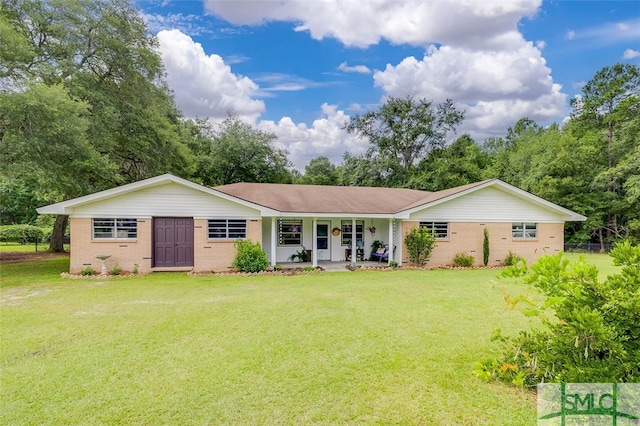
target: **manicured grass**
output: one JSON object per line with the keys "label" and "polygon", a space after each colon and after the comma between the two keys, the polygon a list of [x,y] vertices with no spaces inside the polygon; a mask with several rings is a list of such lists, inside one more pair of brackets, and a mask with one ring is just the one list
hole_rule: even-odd
{"label": "manicured grass", "polygon": [[[36,244],[22,244],[10,242],[2,242],[0,245],[0,253],[7,252],[36,252]],[[50,245],[43,243],[37,245],[37,251],[46,251]]]}
{"label": "manicured grass", "polygon": [[[36,247],[36,243],[22,244],[10,242],[0,242],[0,253],[13,252],[46,252],[49,247],[49,243],[39,243]],[[69,244],[65,244],[65,250],[69,250]]]}
{"label": "manicured grass", "polygon": [[601,279],[605,280],[603,279],[608,275],[615,273],[619,268],[613,265],[611,257],[606,254],[599,254],[587,253],[583,254],[579,253],[566,253],[567,258],[572,261],[578,260],[582,255],[588,263],[593,265],[597,267],[599,271]]}
{"label": "manicured grass", "polygon": [[511,335],[529,324],[518,312],[504,312],[501,287],[514,294],[521,289],[495,280],[498,270],[458,270],[318,273],[309,275],[240,277],[234,276],[193,277],[171,273],[108,280],[71,280],[58,277],[68,266],[68,259],[48,259],[36,263],[1,265],[3,286],[0,304],[0,424],[348,424],[534,424],[536,416],[534,394],[500,384],[482,382],[473,375],[474,361],[486,359],[495,349],[488,339],[496,327]]}

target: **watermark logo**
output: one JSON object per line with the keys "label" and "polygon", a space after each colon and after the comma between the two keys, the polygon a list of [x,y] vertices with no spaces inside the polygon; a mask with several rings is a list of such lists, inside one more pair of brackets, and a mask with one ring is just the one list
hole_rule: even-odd
{"label": "watermark logo", "polygon": [[599,384],[589,383],[563,383],[559,384],[539,384],[537,390],[538,414],[538,426],[563,425],[605,425],[622,426],[633,425],[640,426],[640,384],[614,383]]}

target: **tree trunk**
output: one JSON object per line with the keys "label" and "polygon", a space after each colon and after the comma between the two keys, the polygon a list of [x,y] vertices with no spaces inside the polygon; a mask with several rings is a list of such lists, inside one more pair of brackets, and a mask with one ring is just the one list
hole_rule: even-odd
{"label": "tree trunk", "polygon": [[604,238],[602,230],[602,228],[600,228],[599,231],[599,236],[600,248],[600,252],[604,252]]}
{"label": "tree trunk", "polygon": [[49,252],[64,252],[64,237],[67,225],[68,219],[68,215],[57,215],[54,226],[50,241]]}

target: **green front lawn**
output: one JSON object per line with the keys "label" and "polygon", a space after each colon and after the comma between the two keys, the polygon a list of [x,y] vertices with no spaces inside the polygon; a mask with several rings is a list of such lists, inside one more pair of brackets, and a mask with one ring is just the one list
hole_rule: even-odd
{"label": "green front lawn", "polygon": [[[3,285],[0,303],[0,424],[353,424],[534,424],[536,417],[535,394],[499,384],[482,382],[473,375],[474,361],[486,359],[494,348],[489,340],[493,329],[500,327],[507,335],[527,326],[527,320],[517,312],[505,312],[496,270],[459,270],[319,273],[306,275],[241,277],[235,276],[192,277],[172,272],[130,278],[106,280],[71,280],[58,277],[68,266],[68,259],[47,259],[34,264],[1,264]],[[521,292],[512,285],[506,287],[512,293]]]}

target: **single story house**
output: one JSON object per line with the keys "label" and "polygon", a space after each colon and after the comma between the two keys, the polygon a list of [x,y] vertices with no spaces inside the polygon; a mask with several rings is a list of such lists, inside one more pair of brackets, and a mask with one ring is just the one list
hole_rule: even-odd
{"label": "single story house", "polygon": [[481,265],[484,229],[488,229],[490,245],[490,265],[499,265],[510,251],[531,261],[544,253],[557,253],[563,249],[565,221],[584,221],[585,217],[499,180],[493,179],[435,192],[397,188],[249,183],[238,183],[209,188],[170,174],[166,174],[36,209],[41,214],[61,214],[70,216],[71,255],[70,272],[77,273],[90,266],[97,270],[102,266],[97,255],[109,255],[109,268],[117,263],[124,271],[137,268],[139,272],[192,270],[196,272],[229,270],[235,255],[234,241],[239,238],[260,242],[272,265],[289,261],[291,255],[302,250],[310,250],[312,265],[325,261],[360,261],[370,257],[372,244],[376,241],[390,248],[387,262],[395,261],[400,265],[409,261],[403,238],[412,227],[427,227],[437,240],[429,262],[430,266],[451,265],[456,252],[472,254],[477,265]]}

